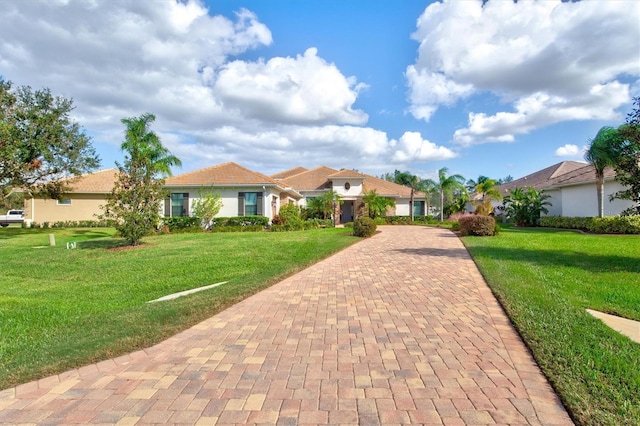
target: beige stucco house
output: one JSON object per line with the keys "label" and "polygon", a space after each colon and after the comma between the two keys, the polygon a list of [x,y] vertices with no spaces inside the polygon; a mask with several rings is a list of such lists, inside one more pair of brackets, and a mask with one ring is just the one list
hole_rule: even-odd
{"label": "beige stucco house", "polygon": [[24,220],[26,224],[35,223],[41,224],[46,222],[50,223],[68,221],[96,220],[98,215],[102,213],[100,206],[104,205],[106,197],[112,190],[117,174],[117,169],[108,169],[83,175],[70,181],[71,191],[60,200],[39,197],[26,199],[24,205],[25,213]]}

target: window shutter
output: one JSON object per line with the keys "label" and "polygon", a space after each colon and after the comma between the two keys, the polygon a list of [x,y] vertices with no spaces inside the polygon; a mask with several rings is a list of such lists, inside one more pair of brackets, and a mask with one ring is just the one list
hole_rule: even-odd
{"label": "window shutter", "polygon": [[189,193],[184,193],[183,196],[183,216],[190,216],[189,201]]}
{"label": "window shutter", "polygon": [[239,192],[238,195],[238,216],[244,216],[244,192]]}
{"label": "window shutter", "polygon": [[170,217],[171,215],[171,198],[172,197],[168,196],[165,198],[164,209],[164,216],[166,217]]}
{"label": "window shutter", "polygon": [[263,216],[263,192],[259,192],[258,194],[257,192],[257,215],[261,216],[262,214]]}

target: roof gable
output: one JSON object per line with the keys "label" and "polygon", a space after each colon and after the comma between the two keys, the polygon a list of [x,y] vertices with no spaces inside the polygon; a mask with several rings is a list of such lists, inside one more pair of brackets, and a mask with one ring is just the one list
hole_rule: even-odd
{"label": "roof gable", "polygon": [[330,180],[334,178],[350,178],[363,179],[367,176],[356,171],[347,169],[342,169],[340,171],[329,176],[328,177]]}
{"label": "roof gable", "polygon": [[294,168],[290,169],[271,175],[270,177],[276,180],[285,179],[287,178],[306,171],[309,170],[304,167],[299,166]]}
{"label": "roof gable", "polygon": [[299,191],[309,191],[320,190],[332,188],[328,177],[338,172],[337,170],[324,166],[320,166],[313,169],[294,175],[282,180],[281,182],[285,183],[289,186]]}
{"label": "roof gable", "polygon": [[206,186],[215,185],[219,186],[230,185],[280,185],[275,180],[261,173],[252,171],[233,162],[228,162],[175,176],[165,179],[165,186]]}

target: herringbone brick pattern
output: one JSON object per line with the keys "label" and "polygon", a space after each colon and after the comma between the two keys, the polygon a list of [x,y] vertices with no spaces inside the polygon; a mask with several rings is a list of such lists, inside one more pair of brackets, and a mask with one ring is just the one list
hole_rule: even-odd
{"label": "herringbone brick pattern", "polygon": [[572,424],[569,417],[501,309],[460,241],[450,231],[420,227],[381,227],[381,232],[287,279],[180,334],[149,349],[0,392],[0,424],[220,424],[311,425],[315,424],[370,425],[417,424],[472,425],[493,424]]}

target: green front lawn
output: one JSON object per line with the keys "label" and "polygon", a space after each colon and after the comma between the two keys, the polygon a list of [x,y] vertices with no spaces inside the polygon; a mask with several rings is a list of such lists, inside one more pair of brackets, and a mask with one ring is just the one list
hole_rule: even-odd
{"label": "green front lawn", "polygon": [[536,359],[577,423],[587,425],[623,425],[640,424],[640,345],[612,330],[584,311],[588,308],[640,321],[640,237],[634,236],[586,235],[571,231],[507,228],[496,237],[465,237],[463,240],[488,283],[502,304]]}
{"label": "green front lawn", "polygon": [[[26,230],[18,228],[1,228],[0,236],[0,389],[149,346],[187,328],[297,271],[357,241],[345,229],[326,229],[281,233],[212,233],[163,235],[145,238],[143,247],[117,250],[122,241],[112,238],[115,231],[110,229]],[[146,302],[168,294],[212,284],[228,280],[226,285],[169,301],[150,304]],[[57,246],[49,247],[49,233],[55,234]],[[66,250],[66,242],[76,242],[77,250]]]}

